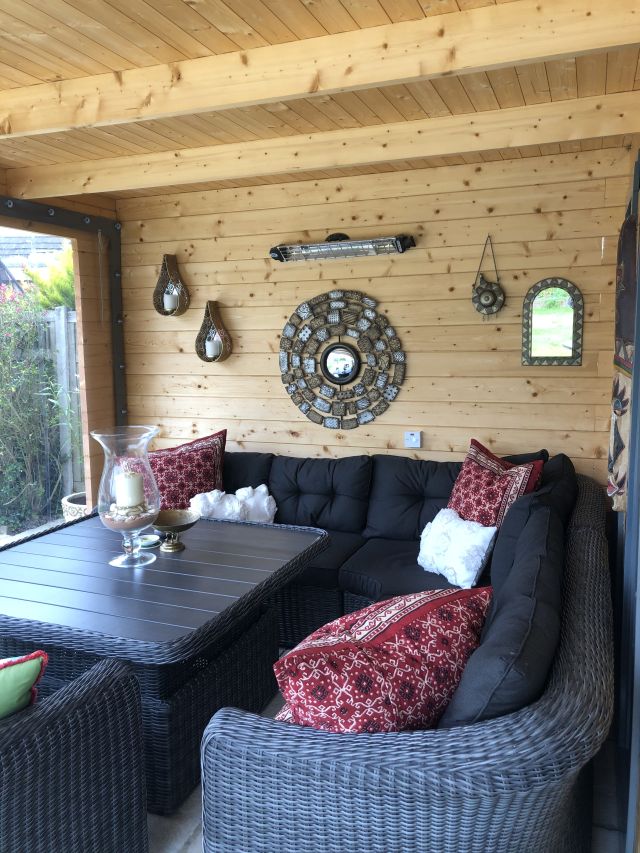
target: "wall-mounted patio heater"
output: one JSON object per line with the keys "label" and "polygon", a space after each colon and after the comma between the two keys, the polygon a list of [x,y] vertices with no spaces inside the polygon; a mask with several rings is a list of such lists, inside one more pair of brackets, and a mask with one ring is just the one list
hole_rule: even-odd
{"label": "wall-mounted patio heater", "polygon": [[282,245],[272,247],[269,252],[271,258],[283,262],[348,257],[371,256],[382,254],[403,253],[416,244],[413,237],[409,235],[401,235],[360,240],[350,240],[347,234],[335,233],[328,236],[324,242],[317,243]]}

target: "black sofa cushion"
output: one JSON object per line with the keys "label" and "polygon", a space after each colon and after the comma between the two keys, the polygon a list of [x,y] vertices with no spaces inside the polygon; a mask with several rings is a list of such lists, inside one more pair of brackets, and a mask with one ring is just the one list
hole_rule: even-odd
{"label": "black sofa cushion", "polygon": [[[418,540],[426,524],[433,520],[438,511],[447,505],[453,486],[462,466],[461,462],[439,462],[413,459],[399,456],[381,454],[373,456],[373,472],[366,527],[362,535],[366,538],[384,538],[402,540]],[[540,460],[544,462],[548,459],[548,451],[543,450],[533,453],[504,457],[507,461],[517,464]]]}
{"label": "black sofa cushion", "polygon": [[389,597],[432,589],[453,588],[442,575],[424,571],[417,563],[419,541],[401,541],[394,539],[370,539],[344,564],[339,573],[339,586],[341,590],[376,601]]}
{"label": "black sofa cushion", "polygon": [[535,701],[543,690],[558,642],[560,630],[561,592],[564,555],[564,527],[556,512],[549,506],[539,505],[533,509],[517,543],[515,560],[508,577],[494,596],[490,620],[485,628],[481,644],[470,657],[459,685],[439,724],[442,729],[494,718],[517,710]]}
{"label": "black sofa cushion", "polygon": [[223,475],[224,491],[233,494],[240,488],[251,487],[255,488],[260,485],[268,483],[274,455],[269,453],[247,452],[225,452],[224,459]]}
{"label": "black sofa cushion", "polygon": [[577,497],[577,483],[574,466],[570,459],[563,454],[558,454],[544,466],[540,487],[536,492],[518,498],[509,510],[498,532],[491,561],[490,574],[495,593],[500,589],[509,575],[514,562],[517,542],[535,508],[541,505],[550,506],[558,515],[565,527],[568,522]]}
{"label": "black sofa cushion", "polygon": [[316,459],[276,456],[271,467],[268,489],[275,499],[277,506],[276,523],[313,526],[335,531],[360,534],[365,525],[371,475],[371,460],[369,456],[362,455],[336,459]]}
{"label": "black sofa cushion", "polygon": [[330,531],[330,545],[295,578],[296,585],[318,587],[337,590],[339,571],[343,563],[366,542],[359,534],[336,531]]}
{"label": "black sofa cushion", "polygon": [[460,471],[461,463],[454,462],[448,463],[418,460],[392,455],[374,455],[373,460],[373,473],[366,526],[362,535],[368,539],[378,538],[409,541],[418,539],[427,523],[433,520],[438,511],[446,506],[454,483]]}
{"label": "black sofa cushion", "polygon": [[505,461],[509,462],[515,465],[520,465],[535,461],[542,461],[545,465],[549,459],[549,454],[546,449],[542,449],[536,452],[511,455],[502,457]]}
{"label": "black sofa cushion", "polygon": [[570,458],[563,454],[559,454],[551,459],[544,467],[540,487],[537,492],[541,497],[545,497],[545,502],[557,512],[564,526],[566,527],[572,514],[577,497],[578,489],[575,468]]}

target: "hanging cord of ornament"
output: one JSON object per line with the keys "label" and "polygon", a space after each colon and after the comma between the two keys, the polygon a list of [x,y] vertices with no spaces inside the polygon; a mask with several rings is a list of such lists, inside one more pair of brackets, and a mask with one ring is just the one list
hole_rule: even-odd
{"label": "hanging cord of ornament", "polygon": [[[472,287],[472,301],[477,311],[483,315],[483,320],[487,320],[489,315],[497,313],[503,306],[505,297],[500,282],[492,239],[490,235],[487,235],[481,256],[479,266]],[[496,281],[492,282],[488,281],[481,272],[488,244],[490,246]]]}

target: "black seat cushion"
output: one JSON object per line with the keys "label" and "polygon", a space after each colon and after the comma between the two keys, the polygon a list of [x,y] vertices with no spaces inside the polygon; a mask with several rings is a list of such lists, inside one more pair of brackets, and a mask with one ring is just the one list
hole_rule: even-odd
{"label": "black seat cushion", "polygon": [[224,491],[233,494],[240,488],[251,487],[255,488],[263,484],[268,484],[270,472],[274,455],[269,453],[247,452],[225,452],[224,459],[223,475]]}
{"label": "black seat cushion", "polygon": [[558,516],[565,528],[568,522],[577,497],[577,482],[573,464],[567,456],[560,454],[552,459],[544,466],[540,488],[531,494],[525,495],[516,500],[509,510],[498,532],[492,556],[490,571],[494,593],[499,590],[510,573],[514,561],[517,543],[522,532],[527,524],[532,512],[539,506],[549,506]]}
{"label": "black seat cushion", "polygon": [[424,571],[417,563],[419,541],[400,541],[393,539],[370,539],[344,564],[339,573],[339,586],[341,590],[377,601],[386,598],[430,589],[453,588],[442,575]]}
{"label": "black seat cushion", "polygon": [[295,584],[301,586],[310,586],[331,589],[337,589],[339,571],[342,564],[364,544],[365,540],[358,534],[329,530],[330,538],[329,546],[296,577]]}
{"label": "black seat cushion", "polygon": [[276,456],[271,467],[268,489],[275,499],[277,506],[276,523],[313,526],[341,532],[360,533],[365,525],[371,475],[371,460],[369,456],[362,455],[336,459],[316,459]]}
{"label": "black seat cushion", "polygon": [[561,611],[561,593],[564,551],[564,528],[558,513],[548,506],[540,505],[534,507],[517,543],[515,559],[510,572],[499,590],[494,592],[491,613],[480,645],[469,658],[458,687],[438,726],[447,728],[494,718],[521,709],[537,699],[543,691],[559,638]]}
{"label": "black seat cushion", "polygon": [[425,526],[448,502],[454,483],[460,471],[461,463],[447,463],[418,460],[392,455],[374,455],[373,460],[373,473],[366,527],[362,535],[368,539],[418,540]]}

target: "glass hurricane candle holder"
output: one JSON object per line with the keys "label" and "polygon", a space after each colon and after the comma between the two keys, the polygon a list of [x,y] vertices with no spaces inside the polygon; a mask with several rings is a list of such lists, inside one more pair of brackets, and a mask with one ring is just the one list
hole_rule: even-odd
{"label": "glass hurricane candle holder", "polygon": [[140,532],[154,523],[160,508],[160,497],[156,481],[149,463],[148,452],[149,441],[159,432],[158,428],[147,426],[122,426],[103,431],[92,431],[90,435],[101,444],[105,454],[105,460],[98,495],[98,514],[106,528],[122,533],[124,553],[109,561],[111,566],[136,568],[152,563],[156,560],[156,555],[140,552]]}

